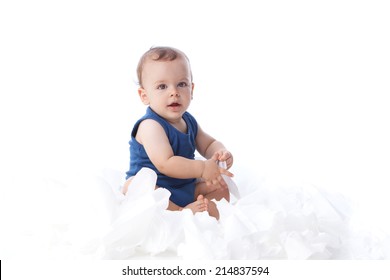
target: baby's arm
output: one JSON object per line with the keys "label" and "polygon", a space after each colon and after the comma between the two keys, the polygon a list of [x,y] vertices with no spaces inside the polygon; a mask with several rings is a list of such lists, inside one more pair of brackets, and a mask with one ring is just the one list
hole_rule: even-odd
{"label": "baby's arm", "polygon": [[213,184],[226,184],[221,176],[222,173],[228,176],[233,176],[230,172],[224,169],[219,168],[215,161],[217,160],[216,156],[208,161],[188,159],[180,156],[175,156],[171,147],[168,139],[164,130],[160,124],[153,120],[147,119],[142,122],[139,126],[136,137],[137,141],[144,146],[146,152],[151,161],[161,173],[174,178],[186,179],[187,178],[204,178],[206,182],[210,182]]}
{"label": "baby's arm", "polygon": [[212,137],[202,130],[200,126],[198,126],[198,132],[196,140],[197,148],[197,149],[201,155],[208,159],[215,157],[216,157],[218,161],[226,161],[227,167],[228,170],[232,165],[233,163],[233,157],[231,153],[227,150],[223,144]]}

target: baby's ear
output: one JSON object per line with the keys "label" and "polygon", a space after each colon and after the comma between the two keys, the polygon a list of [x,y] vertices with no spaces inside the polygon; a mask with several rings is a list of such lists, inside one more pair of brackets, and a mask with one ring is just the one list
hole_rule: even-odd
{"label": "baby's ear", "polygon": [[193,99],[194,83],[192,83],[191,94],[191,99]]}
{"label": "baby's ear", "polygon": [[138,90],[138,93],[141,100],[144,105],[149,105],[149,99],[147,94],[144,88],[140,87]]}

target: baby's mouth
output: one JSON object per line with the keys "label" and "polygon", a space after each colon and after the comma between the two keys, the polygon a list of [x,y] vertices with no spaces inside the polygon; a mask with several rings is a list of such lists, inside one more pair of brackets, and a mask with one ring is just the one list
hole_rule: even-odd
{"label": "baby's mouth", "polygon": [[178,103],[174,103],[176,102],[169,104],[168,107],[177,107],[181,105]]}

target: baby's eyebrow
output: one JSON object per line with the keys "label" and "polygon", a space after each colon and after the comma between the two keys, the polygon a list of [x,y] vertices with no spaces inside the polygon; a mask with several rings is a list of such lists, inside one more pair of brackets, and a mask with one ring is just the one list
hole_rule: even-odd
{"label": "baby's eyebrow", "polygon": [[163,80],[159,80],[153,83],[156,85],[163,84],[164,84],[167,82]]}

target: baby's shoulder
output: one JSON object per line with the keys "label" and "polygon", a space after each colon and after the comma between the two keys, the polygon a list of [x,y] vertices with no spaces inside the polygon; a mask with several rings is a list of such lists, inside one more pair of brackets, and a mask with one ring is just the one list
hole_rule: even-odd
{"label": "baby's shoulder", "polygon": [[156,133],[161,133],[159,132],[165,133],[165,132],[162,125],[157,121],[156,120],[147,118],[141,121],[140,122],[138,126],[138,133],[142,132],[145,133],[149,132]]}

